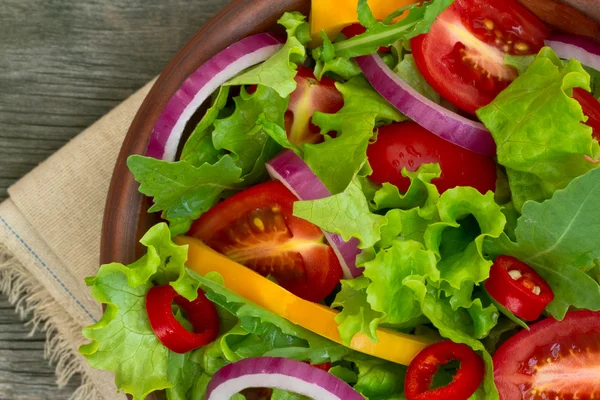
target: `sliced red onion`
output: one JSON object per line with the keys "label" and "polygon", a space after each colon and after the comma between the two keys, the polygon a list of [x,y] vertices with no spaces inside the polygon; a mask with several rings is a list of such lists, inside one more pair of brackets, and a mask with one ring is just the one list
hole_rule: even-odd
{"label": "sliced red onion", "polygon": [[496,145],[490,132],[480,123],[461,116],[435,103],[418,92],[394,73],[378,55],[369,55],[356,58],[357,63],[371,84],[380,94],[405,115],[440,137],[468,150],[492,157],[496,156]]}
{"label": "sliced red onion", "polygon": [[[301,200],[315,200],[330,197],[331,193],[305,162],[296,153],[291,150],[285,150],[278,155],[266,164],[267,171],[272,178],[281,182],[297,197]],[[340,235],[335,234],[324,231],[324,235],[334,251],[341,265],[345,279],[352,279],[363,274],[363,268],[356,268],[356,259],[360,251],[358,247],[359,243],[359,239],[353,238],[348,241],[344,241]]]}
{"label": "sliced red onion", "polygon": [[584,37],[572,35],[554,35],[545,41],[546,46],[551,47],[561,59],[569,59],[573,58],[579,61],[583,64],[600,71],[600,44],[594,40]]}
{"label": "sliced red onion", "polygon": [[303,395],[316,400],[364,400],[363,396],[342,380],[329,373],[299,361],[283,358],[260,357],[262,358],[249,358],[228,365],[220,369],[212,378],[207,388],[206,400],[220,400],[227,399],[247,388],[267,387],[280,389]]}
{"label": "sliced red onion", "polygon": [[158,119],[153,129],[146,152],[146,156],[169,161],[174,161],[182,134],[187,123],[194,113],[211,94],[227,81],[246,69],[266,60],[282,47],[281,41],[269,34],[264,33],[248,37],[230,46],[206,62],[201,66],[185,80],[167,104]]}

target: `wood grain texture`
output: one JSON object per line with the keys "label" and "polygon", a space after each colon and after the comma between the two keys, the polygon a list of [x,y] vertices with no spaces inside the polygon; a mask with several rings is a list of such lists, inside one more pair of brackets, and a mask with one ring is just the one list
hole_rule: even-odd
{"label": "wood grain texture", "polygon": [[[228,0],[126,0],[0,0],[0,201],[7,197],[6,188],[160,72],[200,26],[226,4]],[[66,400],[77,386],[76,379],[63,389],[56,388],[54,371],[43,358],[44,335],[40,333],[28,338],[29,329],[24,326],[4,297],[0,296],[0,400]]]}

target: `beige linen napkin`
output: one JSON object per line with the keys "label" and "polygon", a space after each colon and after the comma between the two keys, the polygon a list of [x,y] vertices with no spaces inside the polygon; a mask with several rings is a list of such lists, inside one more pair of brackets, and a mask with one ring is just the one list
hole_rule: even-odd
{"label": "beige linen napkin", "polygon": [[82,374],[82,386],[74,393],[72,400],[113,400],[126,398],[117,394],[113,374],[91,369],[76,350],[85,340],[81,334],[82,327],[92,324],[101,318],[102,312],[101,306],[93,300],[83,278],[96,274],[98,267],[101,224],[110,179],[122,141],[137,110],[151,87],[151,82],[73,140],[9,189],[10,199],[0,205],[0,291],[6,293],[22,315],[32,313],[34,326],[44,328],[48,333],[46,355],[56,365],[58,384],[64,384],[76,373]]}

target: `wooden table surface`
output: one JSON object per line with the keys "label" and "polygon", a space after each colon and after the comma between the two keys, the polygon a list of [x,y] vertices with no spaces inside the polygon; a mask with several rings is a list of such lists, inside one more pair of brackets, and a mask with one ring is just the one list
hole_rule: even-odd
{"label": "wooden table surface", "polygon": [[[0,202],[6,198],[9,186],[160,72],[176,52],[206,20],[226,4],[228,0],[0,0]],[[78,384],[76,378],[64,389],[57,389],[53,369],[43,357],[44,333],[28,337],[29,329],[24,326],[5,297],[0,295],[0,400],[67,399]]]}

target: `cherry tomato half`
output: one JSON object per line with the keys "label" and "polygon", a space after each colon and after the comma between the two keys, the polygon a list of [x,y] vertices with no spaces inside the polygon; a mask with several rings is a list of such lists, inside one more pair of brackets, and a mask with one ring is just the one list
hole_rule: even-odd
{"label": "cherry tomato half", "polygon": [[343,106],[343,96],[335,86],[335,81],[324,76],[319,82],[314,75],[313,70],[299,65],[295,80],[297,84],[296,90],[291,94],[288,109],[285,115],[285,126],[290,142],[295,144],[308,143],[318,143],[323,141],[323,137],[320,133],[320,129],[312,123],[312,117],[315,111],[319,111],[325,113],[337,113]]}
{"label": "cherry tomato half", "polygon": [[[443,341],[429,346],[420,352],[411,362],[408,368],[405,381],[405,395],[408,400],[467,400],[474,394],[483,380],[485,368],[483,361],[471,348],[463,344],[458,344],[451,341]],[[460,366],[451,383],[443,387],[432,389],[433,379],[440,367],[453,361],[460,361]]]}
{"label": "cherry tomato half", "polygon": [[495,190],[496,180],[496,165],[494,159],[464,149],[449,142],[428,131],[414,122],[402,122],[381,127],[377,137],[377,141],[368,147],[367,154],[373,173],[369,178],[378,183],[389,182],[405,192],[409,189],[410,179],[403,177],[400,172],[405,168],[410,171],[416,171],[422,164],[431,163],[439,163],[442,171],[441,177],[432,181],[441,193],[456,186],[472,186],[482,193]]}
{"label": "cherry tomato half", "polygon": [[552,290],[546,282],[536,271],[526,264],[513,257],[512,256],[498,256],[491,268],[489,278],[485,281],[484,286],[489,295],[500,304],[517,316],[527,321],[532,321],[537,320],[550,302],[555,298]]}
{"label": "cherry tomato half", "polygon": [[[347,26],[341,31],[344,36],[349,39],[358,35],[362,34],[366,32],[366,28],[362,25],[360,23],[356,23],[351,25]],[[379,48],[379,52],[389,52],[391,49],[391,47],[388,47],[382,46]]]}
{"label": "cherry tomato half", "polygon": [[[206,298],[203,292],[199,288],[197,299],[191,302],[178,294],[172,286],[167,285],[151,287],[146,296],[146,308],[149,320],[153,330],[157,337],[164,346],[176,353],[185,353],[210,343],[217,338],[220,327],[220,320],[214,304]],[[185,313],[195,332],[187,331],[173,315],[172,306],[174,301]]]}
{"label": "cherry tomato half", "polygon": [[582,107],[584,115],[588,117],[588,119],[585,124],[589,126],[593,129],[593,136],[596,140],[600,142],[600,102],[595,98],[591,94],[585,90],[581,88],[575,88],[573,91],[573,98],[579,102]]}
{"label": "cherry tomato half", "polygon": [[456,0],[450,7],[438,16],[429,33],[418,36],[411,40],[411,46],[416,63],[427,82],[445,98],[466,112],[474,114],[476,110],[488,104],[517,77],[517,70],[504,64],[504,57],[507,53],[516,55],[535,54],[543,47],[544,41],[550,34],[550,30],[525,8],[514,0]]}
{"label": "cherry tomato half", "polygon": [[600,381],[598,373],[600,369],[600,312],[581,311],[569,313],[563,321],[557,321],[553,318],[548,318],[531,326],[529,331],[523,330],[506,341],[494,355],[495,382],[500,394],[501,400],[584,399],[595,399],[600,395]]}
{"label": "cherry tomato half", "polygon": [[282,183],[273,181],[260,184],[247,189],[216,205],[193,224],[188,234],[201,240],[215,250],[265,276],[272,275],[280,285],[301,298],[316,302],[323,300],[337,285],[342,276],[342,270],[334,251],[325,241],[324,235],[320,228],[305,220],[293,216],[293,203],[298,200]]}

